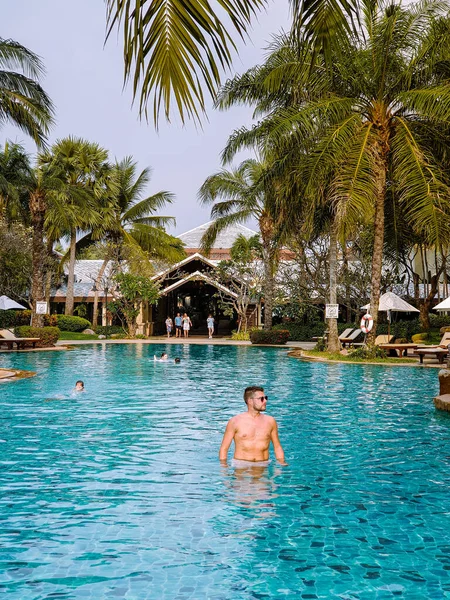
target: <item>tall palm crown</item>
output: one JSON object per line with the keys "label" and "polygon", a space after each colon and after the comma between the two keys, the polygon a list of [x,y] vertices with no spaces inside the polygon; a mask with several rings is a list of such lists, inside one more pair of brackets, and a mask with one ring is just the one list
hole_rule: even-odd
{"label": "tall palm crown", "polygon": [[262,251],[265,270],[265,303],[266,307],[265,322],[265,327],[270,329],[272,321],[272,307],[274,291],[274,280],[280,247],[283,237],[284,230],[276,200],[276,184],[274,179],[267,178],[267,173],[271,168],[271,162],[248,159],[232,170],[223,170],[207,178],[199,190],[200,201],[205,204],[214,203],[210,213],[213,222],[203,236],[202,243],[203,249],[208,252],[219,233],[231,225],[238,223],[244,223],[251,217],[256,218],[258,222],[262,241]]}
{"label": "tall palm crown", "polygon": [[37,145],[41,146],[45,143],[45,139],[49,129],[53,122],[53,103],[38,82],[44,71],[42,63],[38,56],[17,42],[0,38],[0,126],[8,122],[18,127],[28,135],[33,138]]}
{"label": "tall palm crown", "polygon": [[133,161],[131,157],[126,157],[115,165],[115,178],[117,189],[112,199],[112,207],[113,215],[111,223],[105,230],[106,236],[113,241],[122,242],[133,248],[139,248],[152,258],[163,259],[170,262],[179,260],[184,257],[183,245],[180,240],[166,233],[165,227],[176,222],[173,217],[155,215],[156,211],[173,202],[175,196],[167,191],[160,191],[150,196],[142,198],[151,179],[151,168],[146,168],[137,175],[137,163]]}
{"label": "tall palm crown", "polygon": [[426,1],[404,8],[397,4],[363,4],[360,25],[339,39],[343,50],[334,57],[332,70],[324,69],[322,58],[315,56],[295,66],[285,64],[267,74],[262,84],[270,94],[276,81],[282,82],[295,72],[295,84],[304,80],[304,87],[299,86],[298,102],[284,108],[269,104],[271,111],[253,130],[241,129],[232,136],[227,152],[231,155],[244,146],[258,144],[278,149],[294,167],[294,176],[304,196],[318,196],[329,185],[328,198],[338,206],[341,223],[358,218],[371,219],[374,227],[371,309],[376,320],[378,305],[384,235],[384,210],[388,198],[395,198],[413,227],[432,243],[446,239],[450,233],[450,213],[448,179],[445,172],[445,148],[449,142],[450,100],[450,22],[448,18],[449,4]]}

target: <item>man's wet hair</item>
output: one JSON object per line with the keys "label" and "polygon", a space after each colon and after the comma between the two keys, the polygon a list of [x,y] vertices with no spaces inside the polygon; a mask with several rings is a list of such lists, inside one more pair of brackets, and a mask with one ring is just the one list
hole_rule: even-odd
{"label": "man's wet hair", "polygon": [[181,361],[182,360],[178,357],[175,358],[175,363],[180,363]]}
{"label": "man's wet hair", "polygon": [[247,405],[248,403],[248,399],[250,399],[254,394],[254,393],[259,391],[262,392],[264,391],[264,388],[260,386],[249,386],[245,389],[244,394],[244,400]]}
{"label": "man's wet hair", "polygon": [[78,380],[75,385],[81,384],[84,388],[84,382],[82,380]]}

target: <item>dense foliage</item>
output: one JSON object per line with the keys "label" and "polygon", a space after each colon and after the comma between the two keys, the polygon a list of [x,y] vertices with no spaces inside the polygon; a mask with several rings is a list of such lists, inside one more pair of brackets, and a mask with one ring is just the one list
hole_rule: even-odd
{"label": "dense foliage", "polygon": [[273,329],[271,330],[255,330],[250,333],[250,339],[252,344],[282,345],[286,344],[290,337],[289,331],[285,330],[279,330]]}
{"label": "dense foliage", "polygon": [[55,345],[59,338],[60,330],[56,327],[34,327],[26,325],[15,327],[14,333],[18,337],[26,338],[24,337],[38,338],[41,340],[36,343],[36,347],[50,347]]}
{"label": "dense foliage", "polygon": [[91,327],[91,323],[86,319],[77,316],[61,315],[57,315],[57,324],[58,328],[62,331],[66,331],[79,332]]}

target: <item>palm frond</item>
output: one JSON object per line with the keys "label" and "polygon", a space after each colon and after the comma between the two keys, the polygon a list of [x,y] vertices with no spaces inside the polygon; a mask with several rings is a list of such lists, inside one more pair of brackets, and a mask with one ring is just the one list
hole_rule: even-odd
{"label": "palm frond", "polygon": [[134,98],[139,97],[140,116],[148,116],[148,102],[152,96],[153,118],[157,125],[161,110],[169,120],[172,102],[174,101],[182,121],[189,117],[199,120],[204,108],[204,89],[214,98],[220,79],[220,70],[230,66],[232,54],[235,45],[223,21],[224,15],[240,37],[244,37],[251,18],[263,5],[263,0],[221,0],[217,2],[219,11],[215,11],[209,0],[197,0],[187,3],[176,0],[107,0],[108,28],[107,39],[116,25],[123,28],[124,42],[125,80],[131,79]]}

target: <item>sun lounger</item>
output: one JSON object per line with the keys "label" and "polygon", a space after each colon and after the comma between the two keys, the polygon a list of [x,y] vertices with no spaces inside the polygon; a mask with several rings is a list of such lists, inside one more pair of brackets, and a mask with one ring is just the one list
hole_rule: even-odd
{"label": "sun lounger", "polygon": [[439,364],[443,364],[444,360],[448,355],[448,350],[444,348],[436,347],[421,347],[414,350],[414,354],[418,355],[420,360],[420,364],[423,364],[423,360],[425,356],[435,356],[438,360]]}
{"label": "sun lounger", "polygon": [[394,336],[392,335],[378,335],[375,340],[375,345],[378,346],[382,344],[390,344],[394,338]]}
{"label": "sun lounger", "polygon": [[347,343],[348,345],[353,344],[358,337],[363,333],[360,329],[355,329],[352,333],[345,338],[341,337],[339,338],[344,348],[345,347]]}
{"label": "sun lounger", "polygon": [[7,329],[2,329],[0,332],[0,345],[3,344],[7,345],[9,348],[13,348],[14,344],[16,344],[17,349],[24,347],[26,343],[31,343],[34,349],[37,342],[40,341],[40,338],[19,338],[14,335],[14,333]]}
{"label": "sun lounger", "polygon": [[349,337],[350,335],[354,330],[354,328],[348,328],[342,332],[339,336],[339,340],[345,339]]}

